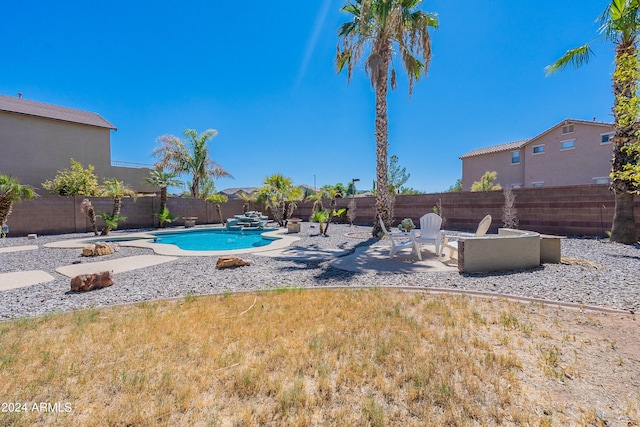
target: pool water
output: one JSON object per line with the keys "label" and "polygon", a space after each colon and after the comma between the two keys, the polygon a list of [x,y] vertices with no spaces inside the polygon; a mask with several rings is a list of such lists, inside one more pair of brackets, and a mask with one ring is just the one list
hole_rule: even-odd
{"label": "pool water", "polygon": [[157,236],[155,242],[159,244],[172,244],[184,250],[205,251],[225,250],[246,249],[265,246],[271,243],[279,238],[267,238],[262,236],[263,232],[275,230],[270,229],[234,231],[223,229],[209,229],[205,230],[194,230],[166,233],[152,233]]}

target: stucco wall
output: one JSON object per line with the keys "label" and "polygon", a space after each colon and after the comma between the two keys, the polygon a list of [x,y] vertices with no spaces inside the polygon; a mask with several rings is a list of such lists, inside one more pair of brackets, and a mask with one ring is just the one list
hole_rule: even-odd
{"label": "stucco wall", "polygon": [[[516,164],[512,164],[512,151],[504,151],[488,155],[466,158],[463,161],[463,171],[462,180],[463,190],[470,191],[473,182],[478,181],[487,171],[491,172],[493,171],[497,172],[497,183],[504,187],[518,185],[523,186],[524,164],[521,157],[520,163]],[[515,151],[520,151],[522,157],[522,150],[512,150]]]}
{"label": "stucco wall", "polygon": [[[526,189],[532,187],[534,182],[544,182],[544,187],[582,184],[595,184],[594,177],[608,177],[611,167],[612,147],[611,143],[601,144],[601,134],[607,132],[608,128],[600,125],[576,124],[573,133],[562,134],[562,127],[557,128],[537,139],[524,148],[525,182]],[[561,150],[563,141],[574,141],[574,149]],[[534,154],[533,147],[544,145],[544,153]]]}
{"label": "stucco wall", "polygon": [[22,183],[41,188],[41,183],[54,178],[58,170],[69,168],[71,156],[86,167],[89,163],[94,165],[96,174],[101,178],[108,176],[111,172],[110,133],[109,129],[5,112],[0,111],[0,173],[9,174],[19,179]]}
{"label": "stucco wall", "polygon": [[70,159],[73,158],[86,167],[93,164],[100,183],[106,179],[115,177],[125,182],[138,191],[154,191],[155,189],[144,183],[143,179],[149,175],[149,169],[143,169],[111,166],[110,139],[111,129],[0,111],[0,173],[17,177],[21,183],[31,185],[41,194],[47,192],[41,188],[45,180],[52,180],[59,171],[70,168],[71,164]]}
{"label": "stucco wall", "polygon": [[[474,181],[478,181],[486,171],[497,171],[497,183],[503,186],[522,186],[522,188],[532,188],[536,182],[546,187],[596,184],[594,178],[607,178],[611,169],[612,147],[610,143],[601,144],[602,135],[614,131],[611,125],[598,123],[573,122],[574,132],[562,134],[563,124],[556,126],[528,142],[520,151],[520,164],[516,165],[512,164],[511,150],[467,157],[462,160],[463,164],[462,181],[464,190],[469,191]],[[563,150],[561,146],[562,142],[574,140],[574,148]],[[532,147],[544,145],[544,153],[534,155]]]}

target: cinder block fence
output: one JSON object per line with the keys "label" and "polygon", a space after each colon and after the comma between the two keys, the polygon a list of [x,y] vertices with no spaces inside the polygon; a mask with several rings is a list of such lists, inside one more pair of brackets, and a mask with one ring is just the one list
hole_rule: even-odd
{"label": "cinder block fence", "polygon": [[[516,196],[515,207],[518,212],[519,228],[549,234],[588,236],[605,236],[610,229],[614,211],[614,197],[606,185],[579,186],[513,190]],[[402,218],[411,218],[417,224],[421,215],[433,211],[434,206],[441,205],[445,228],[472,231],[486,214],[491,214],[494,220],[490,231],[495,232],[502,224],[502,213],[504,198],[502,191],[477,193],[465,192],[395,196],[394,215],[396,225]],[[15,204],[8,222],[11,236],[22,236],[30,233],[45,234],[55,234],[75,232],[90,232],[90,225],[80,206],[84,197],[80,196],[70,197],[44,196],[36,199]],[[169,198],[168,209],[179,218],[172,225],[184,225],[183,217],[198,217],[197,224],[214,224],[220,222],[215,205],[200,199],[180,198]],[[152,213],[159,209],[159,197],[140,197],[136,202],[128,198],[123,199],[122,215],[127,216],[127,221],[121,224],[120,228],[150,228],[158,225]],[[371,197],[355,198],[356,208],[355,224],[372,226],[375,216],[375,199]],[[223,219],[243,212],[242,200],[230,200],[221,205]],[[112,199],[103,198],[90,198],[96,211],[112,212]],[[300,201],[293,215],[307,221],[311,213],[312,203]],[[640,197],[635,201],[636,224],[640,223]],[[350,197],[337,200],[338,208],[349,206]],[[268,213],[263,206],[251,204],[250,209]]]}

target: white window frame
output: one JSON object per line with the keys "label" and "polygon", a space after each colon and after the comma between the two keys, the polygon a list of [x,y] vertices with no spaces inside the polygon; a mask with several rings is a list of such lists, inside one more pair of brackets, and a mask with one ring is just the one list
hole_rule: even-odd
{"label": "white window frame", "polygon": [[[568,139],[570,140],[566,140],[560,141],[561,145],[560,147],[560,151],[565,151],[574,150],[575,148],[575,139]],[[563,144],[568,143],[572,143],[572,146],[567,148],[563,148]]]}
{"label": "white window frame", "polygon": [[[540,144],[532,147],[532,154],[535,155],[540,155],[545,154],[545,144]],[[535,149],[541,147],[542,149],[542,151],[540,152],[535,152]]]}
{"label": "white window frame", "polygon": [[[514,165],[519,165],[521,162],[521,154],[520,150],[515,150],[511,152],[511,164]],[[513,162],[513,157],[514,153],[518,153],[518,162]]]}
{"label": "white window frame", "polygon": [[[599,185],[610,184],[611,180],[609,176],[604,176],[600,177],[592,177],[593,181],[594,179],[594,184],[595,184]],[[599,181],[607,181],[605,182],[597,182]]]}
{"label": "white window frame", "polygon": [[[600,134],[601,138],[600,139],[600,145],[604,145],[611,144],[611,136],[612,138],[615,134],[615,132],[606,132],[608,133],[604,133]],[[605,135],[609,137],[607,142],[602,142],[602,137],[605,136]]]}
{"label": "white window frame", "polygon": [[520,189],[522,188],[522,184],[518,183],[519,184],[512,184],[509,186],[513,189]]}
{"label": "white window frame", "polygon": [[[566,125],[562,127],[562,135],[570,134],[575,132],[575,128],[573,124],[569,124],[571,125]],[[565,133],[565,129],[567,130]],[[571,130],[568,129],[570,128]]]}
{"label": "white window frame", "polygon": [[531,183],[532,187],[533,188],[543,188],[545,182],[543,181],[534,181]]}

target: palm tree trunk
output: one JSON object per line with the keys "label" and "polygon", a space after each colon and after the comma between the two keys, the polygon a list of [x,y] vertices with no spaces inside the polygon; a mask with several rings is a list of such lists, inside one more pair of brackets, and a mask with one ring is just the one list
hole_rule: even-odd
{"label": "palm tree trunk", "polygon": [[638,89],[638,82],[631,77],[628,77],[634,73],[617,72],[627,63],[624,56],[635,57],[636,53],[635,44],[621,44],[616,47],[616,70],[613,83],[614,102],[613,113],[616,132],[612,139],[613,149],[612,171],[614,178],[611,187],[615,195],[615,204],[611,235],[611,241],[626,244],[633,244],[638,241],[635,224],[633,201],[634,197],[631,191],[635,190],[633,183],[616,176],[616,173],[623,172],[626,165],[634,164],[636,160],[632,153],[622,149],[637,143],[637,134],[640,127],[634,114],[629,118],[630,112],[622,104],[635,97]]}
{"label": "palm tree trunk", "polygon": [[381,57],[381,63],[379,66],[375,87],[376,91],[376,113],[375,126],[376,148],[376,176],[377,180],[376,203],[376,218],[374,222],[372,233],[373,237],[377,237],[382,230],[377,217],[381,217],[386,227],[390,227],[392,219],[388,185],[388,127],[387,104],[388,80],[389,67],[391,52],[391,45],[388,41],[384,41],[382,46],[378,51]]}
{"label": "palm tree trunk", "polygon": [[191,196],[194,198],[199,198],[199,183],[200,177],[196,174],[194,174],[193,179],[193,181],[191,185]]}
{"label": "palm tree trunk", "polygon": [[219,216],[220,221],[222,225],[225,225],[221,211],[221,206],[218,202],[216,205],[216,209]]}
{"label": "palm tree trunk", "polygon": [[9,201],[9,198],[5,196],[0,196],[0,227],[2,227],[6,222],[8,217],[11,213],[12,209],[12,203],[10,199]]}
{"label": "palm tree trunk", "polygon": [[114,205],[112,213],[112,215],[114,218],[120,215],[121,209],[121,205],[122,205],[121,201],[121,197],[114,197]]}
{"label": "palm tree trunk", "polygon": [[164,211],[165,207],[166,209],[167,199],[167,187],[161,187],[160,200],[160,212]]}
{"label": "palm tree trunk", "polygon": [[92,228],[92,230],[95,236],[98,236],[99,234],[97,227],[96,220],[96,216],[94,208],[91,206],[89,206],[86,211],[86,215],[88,218]]}
{"label": "palm tree trunk", "polygon": [[634,195],[627,192],[615,192],[615,208],[610,241],[626,244],[635,244],[637,241],[633,204],[634,200]]}

